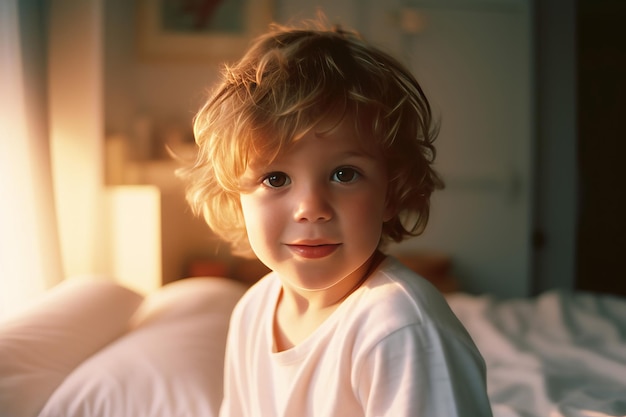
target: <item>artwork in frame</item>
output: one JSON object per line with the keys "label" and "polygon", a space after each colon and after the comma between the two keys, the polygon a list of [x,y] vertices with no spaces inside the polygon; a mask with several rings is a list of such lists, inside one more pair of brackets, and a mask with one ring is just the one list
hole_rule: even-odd
{"label": "artwork in frame", "polygon": [[239,58],[253,37],[267,30],[268,26],[272,19],[272,0],[138,0],[137,20],[138,36],[138,49],[141,57],[147,59],[168,59],[198,60],[216,62],[232,60]]}

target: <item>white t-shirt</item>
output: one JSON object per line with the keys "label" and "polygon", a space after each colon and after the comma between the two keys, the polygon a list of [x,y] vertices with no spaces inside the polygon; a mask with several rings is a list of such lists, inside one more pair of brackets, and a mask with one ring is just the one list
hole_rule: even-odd
{"label": "white t-shirt", "polygon": [[486,390],[485,364],[469,335],[451,311],[442,295],[429,283],[389,256],[370,277],[355,291],[305,340],[293,348],[280,352],[274,350],[273,325],[274,314],[282,283],[275,273],[270,273],[251,288],[240,301],[232,315],[226,353],[224,397],[220,417],[266,416],[279,417],[355,417],[360,416],[419,417],[492,416]]}

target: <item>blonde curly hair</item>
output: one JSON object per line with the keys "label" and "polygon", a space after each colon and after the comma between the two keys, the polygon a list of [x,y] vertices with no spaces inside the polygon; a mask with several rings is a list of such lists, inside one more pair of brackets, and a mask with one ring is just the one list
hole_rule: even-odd
{"label": "blonde curly hair", "polygon": [[194,119],[194,131],[198,152],[195,162],[179,171],[179,175],[188,181],[186,198],[195,214],[202,215],[211,229],[230,244],[234,254],[251,255],[241,207],[239,180],[251,160],[263,159],[269,162],[280,155],[320,121],[330,116],[351,117],[360,136],[372,143],[366,144],[386,159],[389,182],[387,199],[397,214],[383,225],[381,244],[391,241],[399,241],[422,233],[428,221],[431,193],[444,185],[432,166],[435,156],[434,140],[437,134],[437,124],[433,123],[430,105],[419,84],[407,69],[393,57],[365,42],[360,35],[316,20],[299,27],[273,24],[267,33],[257,38],[239,62],[224,66],[221,80]]}

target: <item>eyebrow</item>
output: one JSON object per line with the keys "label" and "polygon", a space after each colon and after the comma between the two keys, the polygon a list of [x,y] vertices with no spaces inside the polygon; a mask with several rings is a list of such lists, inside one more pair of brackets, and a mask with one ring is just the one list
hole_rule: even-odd
{"label": "eyebrow", "polygon": [[[377,156],[363,149],[358,150],[351,150],[341,151],[332,157],[337,159],[356,158],[366,160],[377,161]],[[261,173],[266,170],[277,162],[277,160],[280,165],[280,157],[270,162],[261,159],[249,162],[245,170],[256,174]]]}

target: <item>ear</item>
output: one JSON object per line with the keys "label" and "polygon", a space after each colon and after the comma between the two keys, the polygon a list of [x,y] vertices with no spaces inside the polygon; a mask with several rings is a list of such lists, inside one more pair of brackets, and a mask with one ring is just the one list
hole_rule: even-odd
{"label": "ear", "polygon": [[383,223],[385,223],[391,220],[397,213],[394,203],[393,205],[389,200],[389,198],[386,199],[385,208],[383,214]]}

